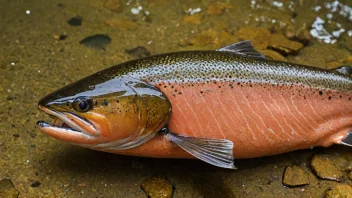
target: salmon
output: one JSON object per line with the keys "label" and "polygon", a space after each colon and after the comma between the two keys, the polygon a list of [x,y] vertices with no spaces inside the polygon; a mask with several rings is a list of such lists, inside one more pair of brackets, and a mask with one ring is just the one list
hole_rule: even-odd
{"label": "salmon", "polygon": [[39,108],[45,112],[58,118],[53,125],[39,120],[36,125],[41,131],[60,140],[91,149],[126,155],[161,158],[196,158],[219,167],[234,169],[234,158],[251,158],[278,154],[296,150],[320,146],[328,147],[334,144],[352,145],[352,87],[351,68],[345,67],[330,70],[283,62],[266,60],[263,55],[254,50],[250,41],[242,41],[214,51],[190,51],[161,54],[120,64],[99,72],[62,88],[50,94],[39,101]]}

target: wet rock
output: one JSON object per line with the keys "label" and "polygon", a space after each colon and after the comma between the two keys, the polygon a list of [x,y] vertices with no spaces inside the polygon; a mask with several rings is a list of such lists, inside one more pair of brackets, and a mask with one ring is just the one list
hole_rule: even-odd
{"label": "wet rock", "polygon": [[258,50],[258,52],[259,52],[266,56],[266,58],[274,60],[283,61],[287,61],[287,59],[279,53],[275,51],[271,50]]}
{"label": "wet rock", "polygon": [[347,56],[349,57],[346,57],[337,61],[332,62],[328,63],[327,64],[327,68],[336,68],[342,66],[352,66],[352,56]]}
{"label": "wet rock", "polygon": [[241,40],[251,40],[254,46],[257,50],[260,49],[267,49],[268,45],[269,47],[270,36],[271,38],[271,33],[268,29],[264,28],[240,28],[237,34]]}
{"label": "wet rock", "polygon": [[328,157],[320,155],[315,155],[312,160],[311,163],[312,168],[313,170],[317,175],[319,177],[323,179],[331,180],[336,181],[342,181],[342,179],[343,173],[338,169],[336,167]]}
{"label": "wet rock", "polygon": [[218,16],[224,13],[226,10],[234,8],[234,5],[232,3],[228,2],[217,2],[213,3],[210,3],[208,6],[207,14],[211,15]]}
{"label": "wet rock", "polygon": [[63,33],[59,35],[58,34],[54,34],[53,37],[54,39],[58,41],[63,40],[67,38],[67,34],[65,33]]}
{"label": "wet rock", "polygon": [[121,1],[122,0],[106,0],[104,6],[108,9],[114,12],[118,13],[122,11],[123,9],[123,5]]}
{"label": "wet rock", "polygon": [[164,178],[160,177],[152,177],[143,181],[140,185],[141,189],[145,192],[148,197],[153,198],[171,198],[173,194],[173,188],[169,181]]}
{"label": "wet rock", "polygon": [[341,184],[343,185],[338,185],[332,188],[328,189],[325,193],[325,197],[328,198],[352,198],[352,189],[351,185],[345,184]]}
{"label": "wet rock", "polygon": [[128,54],[133,56],[139,58],[150,56],[150,52],[144,47],[143,46],[139,46],[137,47],[129,50],[125,50],[126,54],[127,52]]}
{"label": "wet rock", "polygon": [[284,54],[288,54],[297,53],[303,46],[304,45],[298,42],[292,41],[291,41],[281,34],[273,34],[270,36],[269,47],[284,53]]}
{"label": "wet rock", "polygon": [[68,20],[68,24],[72,26],[80,26],[82,23],[83,18],[80,16],[76,16]]}
{"label": "wet rock", "polygon": [[80,44],[85,45],[87,47],[98,49],[103,49],[104,51],[108,44],[110,44],[111,40],[111,38],[109,36],[101,34],[97,34],[92,36],[87,37],[80,41]]}
{"label": "wet rock", "polygon": [[19,192],[15,187],[10,179],[2,179],[4,180],[0,180],[0,197],[13,198],[17,198],[19,196]]}
{"label": "wet rock", "polygon": [[116,18],[112,19],[111,19],[105,22],[110,26],[110,27],[119,29],[120,30],[127,30],[136,29],[137,27],[137,23],[126,19]]}
{"label": "wet rock", "polygon": [[201,16],[197,14],[194,14],[196,15],[185,16],[183,21],[184,21],[185,24],[190,23],[197,24],[197,25],[201,23]]}
{"label": "wet rock", "polygon": [[288,166],[286,167],[284,172],[283,181],[282,181],[285,186],[294,187],[306,185],[310,184],[309,183],[309,177],[307,173],[299,166],[293,165],[295,166]]}
{"label": "wet rock", "polygon": [[285,28],[284,33],[285,37],[286,37],[291,40],[295,40],[300,42],[306,45],[310,42],[311,38],[311,36],[309,32],[306,28],[302,27],[297,29],[292,25],[289,25]]}

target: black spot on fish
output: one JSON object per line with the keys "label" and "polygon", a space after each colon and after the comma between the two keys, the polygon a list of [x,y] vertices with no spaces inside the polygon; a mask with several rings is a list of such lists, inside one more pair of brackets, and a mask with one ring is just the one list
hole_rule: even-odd
{"label": "black spot on fish", "polygon": [[328,98],[330,101],[332,97],[330,96]]}
{"label": "black spot on fish", "polygon": [[105,98],[102,103],[103,106],[107,106],[108,104],[108,102]]}
{"label": "black spot on fish", "polygon": [[68,24],[72,26],[80,26],[82,23],[83,18],[80,16],[76,16],[74,17],[69,20],[68,19]]}
{"label": "black spot on fish", "polygon": [[119,103],[119,100],[116,100],[117,103]]}
{"label": "black spot on fish", "polygon": [[111,43],[111,38],[109,36],[101,34],[97,34],[92,36],[87,37],[80,41],[80,45],[81,44],[87,47],[97,49],[105,50],[106,46]]}
{"label": "black spot on fish", "polygon": [[319,95],[322,95],[324,93],[321,91],[319,91]]}

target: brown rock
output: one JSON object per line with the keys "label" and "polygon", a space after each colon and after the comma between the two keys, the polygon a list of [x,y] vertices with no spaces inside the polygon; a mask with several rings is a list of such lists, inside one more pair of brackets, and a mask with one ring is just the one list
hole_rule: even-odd
{"label": "brown rock", "polygon": [[235,7],[234,6],[232,3],[228,2],[218,2],[214,3],[210,3],[208,6],[207,14],[218,16],[222,14],[226,9],[230,9]]}
{"label": "brown rock", "polygon": [[291,41],[281,34],[272,34],[270,38],[270,47],[274,49],[286,53],[284,54],[289,54],[298,52],[303,46],[304,45],[298,42],[292,41]]}
{"label": "brown rock", "polygon": [[306,185],[310,184],[309,183],[309,177],[307,173],[299,166],[295,166],[295,165],[293,166],[287,166],[285,169],[283,177],[283,181],[282,181],[285,186],[294,187]]}
{"label": "brown rock", "polygon": [[107,9],[111,10],[111,11],[119,13],[120,12],[123,10],[123,5],[121,1],[119,0],[106,0],[105,4],[104,5]]}
{"label": "brown rock", "polygon": [[338,169],[336,167],[331,161],[328,157],[320,155],[315,155],[312,160],[311,163],[312,168],[313,170],[317,175],[319,177],[323,179],[331,180],[336,181],[342,181],[342,179],[343,173]]}
{"label": "brown rock", "polygon": [[169,182],[169,181],[164,178],[160,177],[152,177],[143,181],[140,185],[142,190],[146,193],[147,197],[154,198],[171,198],[173,194],[173,190],[172,186]]}
{"label": "brown rock", "polygon": [[197,24],[197,25],[201,23],[201,16],[197,14],[194,14],[196,15],[185,16],[183,21],[184,21],[185,24],[190,23]]}
{"label": "brown rock", "polygon": [[258,52],[259,52],[266,56],[266,58],[274,60],[283,61],[287,61],[287,59],[283,56],[277,52],[272,50],[258,50]]}
{"label": "brown rock", "polygon": [[345,184],[341,184],[343,185],[338,185],[330,189],[329,189],[325,192],[326,198],[352,198],[352,189],[351,185]]}
{"label": "brown rock", "polygon": [[108,25],[114,28],[116,28],[120,30],[124,30],[135,29],[137,28],[137,23],[134,22],[129,20],[118,18],[113,18],[115,19],[111,19],[105,22],[108,24]]}
{"label": "brown rock", "polygon": [[248,28],[241,28],[237,33],[240,39],[245,40],[251,40],[254,46],[257,50],[262,49],[267,49],[268,45],[269,47],[269,42],[271,35],[270,31],[268,29],[264,28],[250,28],[246,27]]}
{"label": "brown rock", "polygon": [[327,68],[336,68],[341,66],[345,66],[352,65],[352,56],[347,56],[349,57],[346,57],[337,61],[332,62],[328,63],[327,64]]}

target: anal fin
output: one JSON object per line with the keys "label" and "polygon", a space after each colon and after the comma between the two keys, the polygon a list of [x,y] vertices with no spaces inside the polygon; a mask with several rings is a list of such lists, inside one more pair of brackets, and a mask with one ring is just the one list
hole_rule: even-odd
{"label": "anal fin", "polygon": [[237,169],[234,165],[233,148],[233,144],[231,141],[224,139],[215,139],[199,138],[183,136],[173,133],[169,130],[165,130],[166,138],[170,141],[174,143],[195,157],[203,161],[216,166],[224,168],[233,169]]}

